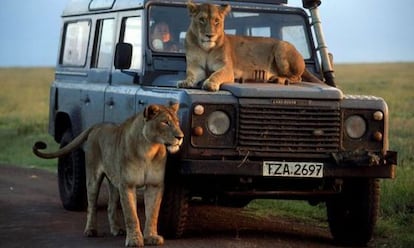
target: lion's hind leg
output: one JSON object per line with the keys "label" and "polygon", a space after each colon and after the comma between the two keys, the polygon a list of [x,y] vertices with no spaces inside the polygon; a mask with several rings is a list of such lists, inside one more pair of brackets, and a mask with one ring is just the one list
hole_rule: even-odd
{"label": "lion's hind leg", "polygon": [[273,48],[273,55],[270,69],[274,72],[273,82],[286,85],[292,83],[300,83],[302,80],[302,75],[305,69],[305,63],[303,58],[293,45],[286,42],[280,42],[275,44]]}
{"label": "lion's hind leg", "polygon": [[118,189],[111,183],[108,178],[108,189],[109,193],[108,208],[107,207],[108,214],[108,218],[112,235],[117,236],[122,236],[126,234],[126,232],[123,226],[122,225],[122,215],[120,203],[120,197]]}
{"label": "lion's hind leg", "polygon": [[86,169],[87,191],[87,197],[88,201],[87,214],[87,221],[86,226],[84,232],[85,236],[90,237],[97,236],[97,202],[102,181],[103,181],[104,175],[103,173],[99,173]]}

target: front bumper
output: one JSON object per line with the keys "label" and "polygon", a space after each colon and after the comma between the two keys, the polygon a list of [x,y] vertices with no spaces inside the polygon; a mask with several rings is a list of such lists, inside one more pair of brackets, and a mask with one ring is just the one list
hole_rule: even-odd
{"label": "front bumper", "polygon": [[[397,161],[397,152],[388,151],[385,155],[381,156],[368,153],[346,153],[332,155],[333,159],[329,161],[323,161],[324,167],[323,178],[346,178],[350,177],[355,178],[395,178]],[[247,159],[242,159],[237,161],[231,160],[180,160],[180,174],[185,176],[196,175],[238,176],[263,176],[263,161],[255,161]],[[300,161],[306,161],[302,157]]]}

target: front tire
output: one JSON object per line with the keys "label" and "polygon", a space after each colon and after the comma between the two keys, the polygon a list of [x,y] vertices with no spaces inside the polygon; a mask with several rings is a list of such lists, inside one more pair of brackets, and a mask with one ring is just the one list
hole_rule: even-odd
{"label": "front tire", "polygon": [[187,221],[189,204],[189,193],[187,189],[182,182],[176,179],[180,177],[175,175],[166,176],[163,198],[160,210],[159,217],[159,233],[167,238],[180,238],[184,233]]}
{"label": "front tire", "polygon": [[343,184],[343,190],[339,195],[331,199],[326,202],[328,219],[330,230],[335,242],[341,245],[360,246],[366,245],[371,239],[378,215],[379,207],[379,181],[376,179],[346,179]]}
{"label": "front tire", "polygon": [[[62,157],[58,159],[58,182],[60,197],[63,206],[66,210],[75,211],[81,211],[85,210],[87,205],[86,194],[86,187],[85,164],[85,158],[84,153],[82,149],[78,148],[66,156]],[[63,135],[62,139],[60,143],[60,147],[64,147],[73,140],[73,135],[71,130],[67,130]]]}

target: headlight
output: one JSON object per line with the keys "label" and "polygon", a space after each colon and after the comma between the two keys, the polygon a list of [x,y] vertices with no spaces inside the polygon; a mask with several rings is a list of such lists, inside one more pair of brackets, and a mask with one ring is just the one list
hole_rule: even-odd
{"label": "headlight", "polygon": [[366,122],[361,116],[357,115],[350,115],[345,121],[345,129],[347,134],[350,138],[357,139],[362,137],[365,133],[367,129],[367,125]]}
{"label": "headlight", "polygon": [[214,111],[208,116],[207,123],[208,130],[213,134],[216,135],[222,135],[226,133],[229,130],[230,126],[230,119],[228,115],[224,112],[222,111]]}
{"label": "headlight", "polygon": [[[191,125],[191,145],[195,148],[211,148],[215,149],[220,148],[233,148],[236,144],[236,135],[237,125],[236,116],[237,110],[234,104],[210,104],[196,103],[192,106]],[[211,153],[200,150],[203,154],[204,157]]]}

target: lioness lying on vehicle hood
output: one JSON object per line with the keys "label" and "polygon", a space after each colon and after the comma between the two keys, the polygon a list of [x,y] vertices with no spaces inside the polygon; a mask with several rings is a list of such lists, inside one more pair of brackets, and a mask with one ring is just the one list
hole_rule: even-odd
{"label": "lioness lying on vehicle hood", "polygon": [[222,83],[232,83],[235,79],[256,79],[255,74],[260,72],[262,80],[280,83],[292,83],[301,82],[302,78],[308,81],[322,83],[319,79],[306,70],[305,63],[303,58],[293,45],[287,42],[271,38],[228,35],[224,33],[224,21],[225,17],[230,11],[230,5],[217,6],[210,4],[206,4],[196,5],[190,1],[187,5],[191,20],[190,25],[186,34],[185,43],[187,66],[187,72],[186,79],[178,83],[178,87],[195,87],[198,82],[205,79],[201,87],[210,91],[218,91]]}
{"label": "lioness lying on vehicle hood", "polygon": [[[86,226],[84,231],[86,236],[97,236],[96,205],[100,186],[104,177],[108,179],[109,190],[108,215],[112,235],[119,235],[125,233],[118,216],[118,202],[121,201],[126,227],[126,246],[160,245],[164,242],[163,237],[159,236],[157,230],[158,215],[163,192],[165,167],[167,156],[167,150],[171,153],[177,152],[183,140],[183,133],[179,126],[177,115],[179,104],[174,104],[170,107],[159,105],[151,105],[145,108],[145,111],[130,118],[120,125],[108,124],[98,124],[84,131],[70,143],[56,152],[46,153],[39,151],[47,146],[42,142],[37,142],[33,148],[33,153],[42,158],[56,158],[69,153],[85,142],[87,195],[88,199],[88,209]],[[137,213],[136,198],[136,188],[145,186],[144,196],[146,217],[144,236],[141,232]]]}

